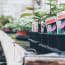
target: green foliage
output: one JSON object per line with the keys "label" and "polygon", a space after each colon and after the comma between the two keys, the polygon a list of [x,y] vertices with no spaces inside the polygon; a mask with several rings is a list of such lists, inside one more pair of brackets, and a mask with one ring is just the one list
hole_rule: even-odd
{"label": "green foliage", "polygon": [[21,25],[23,24],[18,23],[16,24],[8,23],[4,26],[2,27],[4,28],[6,28],[10,29],[15,32],[17,30],[27,31],[31,31],[32,30],[32,26],[29,24]]}
{"label": "green foliage", "polygon": [[23,14],[19,17],[31,16],[33,15],[30,13],[25,13]]}
{"label": "green foliage", "polygon": [[[49,17],[56,16],[57,12],[56,3],[52,3],[57,1],[55,0],[48,0],[48,3],[44,3],[50,7],[50,10],[41,12],[34,12],[34,13],[35,16],[32,18],[38,22],[45,21],[45,19]],[[61,11],[60,9],[59,11]],[[49,13],[49,11],[50,11],[50,12]]]}
{"label": "green foliage", "polygon": [[39,12],[34,12],[35,17],[34,15],[33,19],[40,23],[41,21],[45,21],[46,17],[48,14],[46,11],[42,12],[41,11]]}
{"label": "green foliage", "polygon": [[0,16],[0,27],[1,27],[7,23],[10,21],[8,20],[10,16]]}
{"label": "green foliage", "polygon": [[30,7],[26,7],[27,10],[34,10],[34,8]]}
{"label": "green foliage", "polygon": [[48,5],[54,6],[55,8],[56,4],[50,3],[49,3],[45,3]]}
{"label": "green foliage", "polygon": [[65,11],[65,3],[61,3],[60,6],[63,12],[64,9]]}
{"label": "green foliage", "polygon": [[[50,15],[52,16],[53,14],[57,14],[57,13],[65,10],[65,3],[61,3],[59,4],[60,8],[57,9],[57,3],[56,1],[58,0],[47,0],[50,2],[45,4],[50,6],[50,13],[51,11]],[[56,2],[56,3],[52,3],[52,2]]]}
{"label": "green foliage", "polygon": [[[43,12],[34,12],[34,17],[32,18],[38,22],[45,21],[45,19],[49,17],[56,16],[58,12],[61,12],[65,10],[65,3],[63,3],[59,4],[61,8],[59,10],[57,7],[57,0],[47,0],[47,3],[44,4],[48,5],[50,10],[49,10],[46,12],[47,11]],[[53,2],[54,2],[54,3],[53,4]],[[48,13],[47,14],[47,12],[48,12]]]}
{"label": "green foliage", "polygon": [[34,12],[34,15],[38,17],[42,17],[48,14],[46,13],[48,12],[43,11],[45,12]]}
{"label": "green foliage", "polygon": [[45,4],[48,5],[49,5],[50,10],[49,15],[52,16],[54,16],[52,15],[57,13],[56,3],[52,3],[57,1],[55,0],[48,0],[49,2]]}
{"label": "green foliage", "polygon": [[9,23],[5,24],[2,28],[3,30],[3,28],[7,28],[12,30],[14,33],[16,30],[16,25],[12,24],[13,23]]}
{"label": "green foliage", "polygon": [[18,30],[27,31],[31,31],[32,27],[28,25],[19,25],[19,26],[15,28]]}

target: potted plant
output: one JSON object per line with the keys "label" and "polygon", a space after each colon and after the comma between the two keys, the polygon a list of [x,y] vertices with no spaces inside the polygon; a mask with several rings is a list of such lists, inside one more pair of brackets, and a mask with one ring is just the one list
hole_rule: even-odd
{"label": "potted plant", "polygon": [[[57,0],[53,0],[55,1],[51,0],[46,1],[49,2],[45,4],[49,6],[49,12],[47,16],[45,21],[47,29],[47,33],[52,34],[56,34],[57,32],[57,27],[56,22],[58,9],[57,6]],[[60,9],[59,10],[60,12]]]}
{"label": "potted plant", "polygon": [[33,18],[37,23],[38,21],[38,32],[41,32],[41,22],[44,21],[45,22],[46,17],[48,13],[47,11],[43,11],[40,9],[38,9],[38,10],[34,12],[34,17]]}
{"label": "potted plant", "polygon": [[[58,0],[48,0],[48,3],[45,4],[49,6],[49,13],[46,18],[48,20],[49,19],[50,22],[52,23],[46,24],[47,26],[46,27],[47,27],[47,31],[48,33],[52,34],[52,33],[54,34],[57,33],[56,29],[57,30],[57,28],[58,26],[56,25],[58,20],[57,17],[58,16],[57,13],[62,12],[63,10],[65,10],[65,3],[60,3],[59,5],[57,4],[58,3]],[[55,21],[51,22],[51,20],[55,19],[53,17],[55,17],[56,21],[54,22]],[[55,29],[53,29],[54,28],[54,25],[57,27]],[[60,6],[58,7],[58,6]],[[54,25],[53,24],[54,23]],[[60,7],[60,8],[59,8]],[[49,25],[49,26],[48,25]],[[48,30],[49,29],[49,30]]]}
{"label": "potted plant", "polygon": [[13,27],[8,24],[7,23],[4,27],[3,25],[3,31],[4,31],[8,33],[10,33],[12,31],[11,27]]}
{"label": "potted plant", "polygon": [[24,39],[28,39],[28,37],[27,32],[31,30],[31,26],[27,25],[18,25],[17,27],[16,38],[20,40]]}
{"label": "potted plant", "polygon": [[14,33],[16,30],[16,26],[14,24],[8,23],[4,25],[2,29],[4,31],[8,33]]}

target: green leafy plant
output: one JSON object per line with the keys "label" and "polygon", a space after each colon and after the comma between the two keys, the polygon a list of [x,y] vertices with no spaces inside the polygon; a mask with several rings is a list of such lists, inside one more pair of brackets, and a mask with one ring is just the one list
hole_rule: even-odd
{"label": "green leafy plant", "polygon": [[19,17],[31,16],[33,15],[30,13],[25,13],[23,14]]}
{"label": "green leafy plant", "polygon": [[11,16],[0,16],[0,23],[2,23],[4,25],[9,22],[8,18]]}
{"label": "green leafy plant", "polygon": [[3,27],[6,28],[12,29],[16,26],[15,25],[8,23]]}
{"label": "green leafy plant", "polygon": [[34,8],[32,7],[26,7],[27,10],[34,10]]}
{"label": "green leafy plant", "polygon": [[18,25],[16,28],[17,30],[22,31],[31,31],[32,27],[28,25]]}
{"label": "green leafy plant", "polygon": [[1,28],[4,29],[2,28],[11,29],[12,32],[16,32],[16,25],[15,25],[11,23],[8,23],[6,24]]}
{"label": "green leafy plant", "polygon": [[1,28],[7,23],[9,23],[9,20],[8,20],[10,16],[0,16],[0,28]]}
{"label": "green leafy plant", "polygon": [[[57,14],[57,9],[56,4],[57,6],[56,1],[57,0],[48,0],[48,3],[45,4],[48,5],[50,10],[49,11],[48,17],[49,16],[53,16]],[[54,2],[54,3],[53,4],[53,2]]]}
{"label": "green leafy plant", "polygon": [[45,21],[47,14],[47,12],[43,11],[45,12],[40,12],[42,11],[38,12],[34,12],[34,15],[33,19],[38,22],[40,23],[41,21]]}
{"label": "green leafy plant", "polygon": [[61,3],[59,4],[61,8],[61,11],[64,11],[65,9],[65,3]]}
{"label": "green leafy plant", "polygon": [[[48,3],[45,4],[48,5],[50,8],[49,16],[55,16],[53,15],[57,16],[55,15],[59,12],[61,12],[65,10],[65,3],[56,4],[58,3],[58,0],[48,0]],[[61,8],[58,8],[58,4],[60,7]],[[54,3],[53,4],[53,2],[54,2]]]}

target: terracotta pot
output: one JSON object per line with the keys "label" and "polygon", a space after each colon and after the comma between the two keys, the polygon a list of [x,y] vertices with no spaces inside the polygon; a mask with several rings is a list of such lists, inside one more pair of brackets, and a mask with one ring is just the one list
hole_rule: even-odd
{"label": "terracotta pot", "polygon": [[20,35],[25,35],[23,36],[27,35],[27,32],[26,31],[17,31],[17,33],[15,34]]}
{"label": "terracotta pot", "polygon": [[5,28],[4,27],[3,31],[11,31],[11,29]]}

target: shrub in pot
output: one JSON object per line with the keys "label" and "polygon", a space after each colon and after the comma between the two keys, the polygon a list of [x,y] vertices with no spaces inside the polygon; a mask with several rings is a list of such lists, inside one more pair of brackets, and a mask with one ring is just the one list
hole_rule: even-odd
{"label": "shrub in pot", "polygon": [[16,32],[16,26],[14,24],[8,23],[4,26],[3,26],[2,30],[8,33],[11,33]]}
{"label": "shrub in pot", "polygon": [[40,9],[38,9],[38,10],[34,12],[34,17],[33,18],[37,23],[38,21],[38,32],[41,32],[41,22],[44,21],[45,21],[47,14],[48,16],[48,11]]}
{"label": "shrub in pot", "polygon": [[17,29],[16,30],[16,25],[15,24],[11,26],[13,27],[10,29],[12,29],[12,33],[16,33]]}
{"label": "shrub in pot", "polygon": [[11,28],[7,23],[3,28],[2,30],[8,33],[9,33],[13,30]]}
{"label": "shrub in pot", "polygon": [[24,39],[28,39],[28,37],[27,32],[31,30],[31,27],[27,25],[25,26],[26,25],[21,25],[18,27],[17,28],[16,38],[20,40]]}
{"label": "shrub in pot", "polygon": [[[61,12],[61,11],[65,10],[65,6],[64,8],[65,4],[65,3],[59,3],[60,9],[58,6],[58,1],[56,0],[48,0],[46,4],[47,5],[49,6],[49,12],[46,18],[46,19],[50,19],[48,21],[52,23],[50,23],[46,26],[47,28],[47,32],[50,34],[56,34],[57,33],[57,29],[54,29],[54,27],[57,28],[57,25],[56,25],[58,21],[57,20],[57,13]],[[56,19],[54,23],[54,21],[51,20],[53,20]],[[54,2],[56,3],[53,3]],[[62,7],[61,8],[61,6],[62,6]],[[55,17],[55,18],[54,19],[54,17]],[[46,22],[46,24],[47,24],[47,23]]]}

